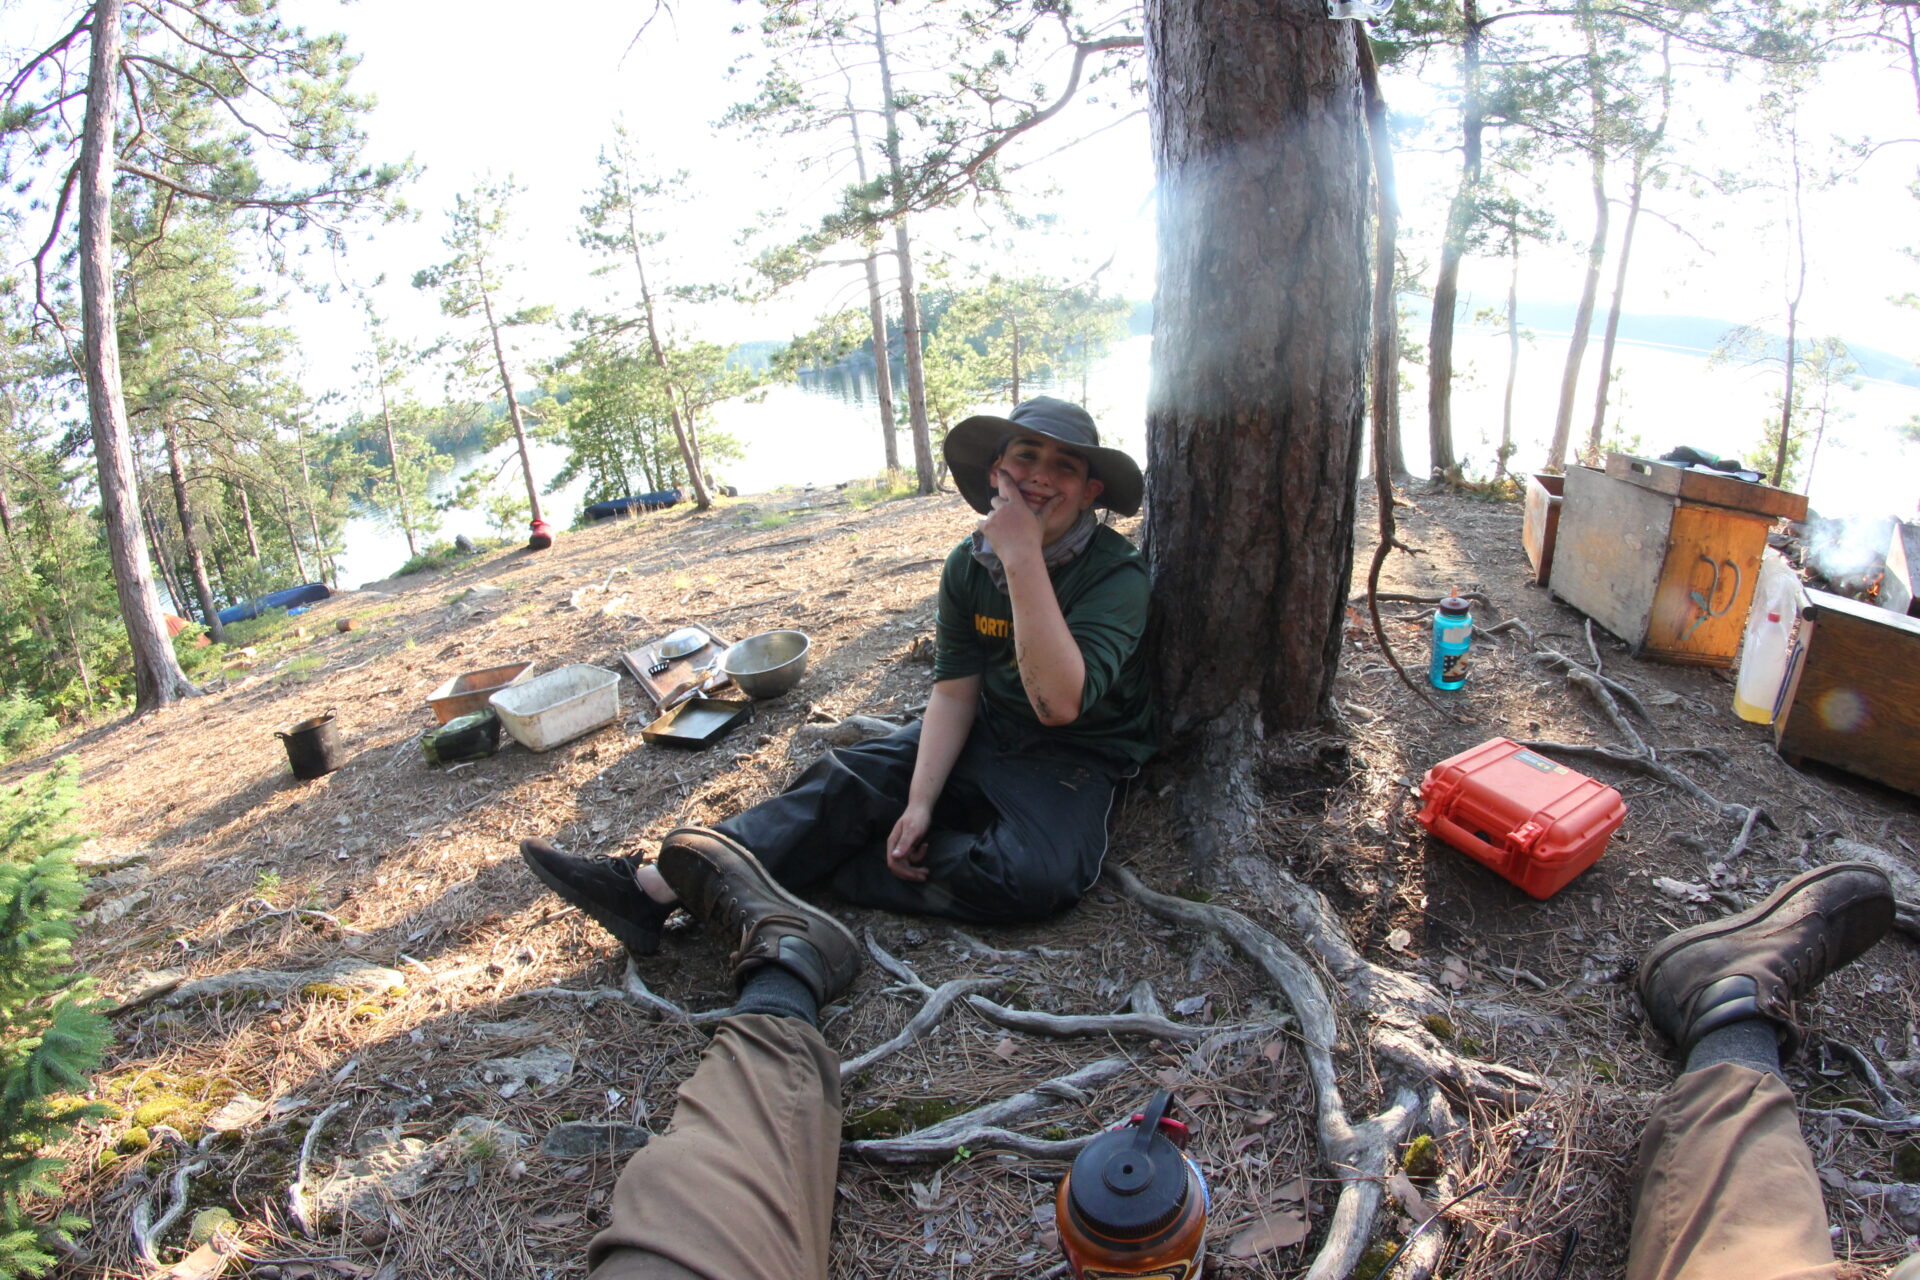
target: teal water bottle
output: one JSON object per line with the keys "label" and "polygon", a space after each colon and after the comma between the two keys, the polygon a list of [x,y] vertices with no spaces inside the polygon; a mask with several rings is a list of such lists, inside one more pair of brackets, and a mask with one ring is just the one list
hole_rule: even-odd
{"label": "teal water bottle", "polygon": [[1445,690],[1456,690],[1463,686],[1466,676],[1473,624],[1468,600],[1451,595],[1439,602],[1433,621],[1430,679],[1434,687]]}

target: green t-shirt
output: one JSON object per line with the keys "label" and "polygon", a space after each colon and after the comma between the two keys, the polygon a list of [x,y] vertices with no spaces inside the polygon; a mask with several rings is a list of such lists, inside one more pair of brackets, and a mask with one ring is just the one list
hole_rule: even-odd
{"label": "green t-shirt", "polygon": [[1010,597],[971,556],[971,539],[963,539],[947,558],[940,582],[934,672],[935,682],[981,674],[985,713],[1009,719],[1025,730],[1137,764],[1144,763],[1158,748],[1143,641],[1148,612],[1149,582],[1144,557],[1125,537],[1102,525],[1083,554],[1052,572],[1052,583],[1065,620],[1082,653],[1085,672],[1081,714],[1065,726],[1042,726],[1029,701],[1017,669]]}

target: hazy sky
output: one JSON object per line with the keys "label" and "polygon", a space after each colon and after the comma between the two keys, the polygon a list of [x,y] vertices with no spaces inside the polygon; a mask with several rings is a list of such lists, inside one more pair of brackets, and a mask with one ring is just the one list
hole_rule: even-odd
{"label": "hazy sky", "polygon": [[[319,269],[345,283],[368,284],[399,332],[428,340],[442,329],[435,300],[411,288],[413,272],[441,259],[447,208],[480,174],[513,175],[528,190],[518,206],[525,298],[569,310],[591,303],[600,289],[575,238],[598,152],[620,117],[665,168],[692,171],[690,196],[669,231],[680,280],[732,279],[746,255],[736,240],[764,211],[785,207],[796,220],[817,218],[848,174],[801,167],[811,143],[757,144],[711,123],[753,88],[727,71],[757,40],[728,33],[758,6],[681,0],[640,32],[647,0],[578,0],[541,7],[478,0],[463,4],[286,0],[289,16],[314,28],[341,28],[363,58],[355,83],[379,101],[367,124],[372,159],[416,158],[425,174],[406,194],[415,219],[359,232],[347,258]],[[1065,274],[1110,261],[1102,283],[1136,298],[1152,294],[1152,171],[1145,118],[1100,102],[1077,107],[1032,140],[1023,210],[1051,213],[1056,231],[1022,242],[1023,264]],[[1920,267],[1897,252],[1920,239],[1919,205],[1908,195],[1920,145],[1886,149],[1853,181],[1811,198],[1806,333],[1832,332],[1901,354],[1920,355],[1920,313],[1887,302],[1920,281]],[[1669,190],[1653,196],[1635,250],[1627,309],[1771,323],[1782,309],[1778,194],[1758,189],[1739,196]],[[1835,131],[1886,138],[1920,134],[1910,85],[1866,59],[1829,74],[1810,100],[1806,127],[1811,147]],[[1671,131],[1702,166],[1751,167],[1759,160],[1748,84],[1684,96]],[[1570,168],[1550,188],[1560,240],[1527,252],[1522,295],[1549,301],[1577,296],[1592,210],[1583,174]],[[1408,258],[1429,268],[1459,160],[1440,138],[1411,141],[1398,158]],[[817,311],[860,301],[859,273],[852,271],[749,313],[723,307],[676,319],[717,339],[781,338],[807,326]],[[360,340],[355,309],[338,298],[325,304],[294,302],[314,392],[348,384]],[[1010,263],[1004,249],[955,237],[991,231],[990,220],[965,210],[916,225],[925,276],[975,260]],[[1462,288],[1469,305],[1491,305],[1505,295],[1505,263],[1469,260]],[[1438,111],[1434,90],[1391,72],[1385,90],[1398,111]],[[11,41],[25,38],[26,17],[72,9],[31,0],[4,6]],[[1065,139],[1118,121],[1086,145],[1040,159]]]}

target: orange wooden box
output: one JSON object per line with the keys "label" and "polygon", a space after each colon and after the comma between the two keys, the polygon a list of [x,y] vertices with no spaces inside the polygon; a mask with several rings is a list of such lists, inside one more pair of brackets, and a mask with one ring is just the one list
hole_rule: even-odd
{"label": "orange wooden box", "polygon": [[1422,780],[1419,822],[1438,838],[1485,865],[1537,899],[1548,898],[1601,857],[1611,834],[1623,824],[1626,808],[1619,791],[1503,738],[1496,738],[1434,765]]}

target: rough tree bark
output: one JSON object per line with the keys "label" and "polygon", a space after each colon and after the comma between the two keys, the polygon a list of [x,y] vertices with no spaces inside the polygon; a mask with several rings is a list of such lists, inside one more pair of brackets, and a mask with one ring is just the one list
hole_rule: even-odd
{"label": "rough tree bark", "polygon": [[1432,301],[1429,336],[1428,401],[1430,458],[1429,475],[1444,475],[1456,467],[1450,417],[1452,358],[1459,274],[1469,234],[1476,219],[1482,168],[1484,120],[1480,78],[1481,50],[1481,25],[1474,0],[1462,0],[1462,18],[1465,27],[1462,48],[1462,166],[1460,180],[1451,204]]}
{"label": "rough tree bark", "polygon": [[121,0],[95,0],[91,21],[90,65],[80,167],[81,220],[78,233],[83,320],[85,375],[101,500],[115,585],[131,648],[138,715],[199,693],[180,668],[158,606],[139,517],[139,501],[122,385],[112,272],[112,191],[122,33]]}
{"label": "rough tree bark", "polygon": [[930,429],[926,409],[921,330],[908,227],[904,211],[909,199],[903,162],[889,56],[882,26],[880,0],[874,0],[874,41],[881,79],[886,126],[885,149],[889,165],[889,194],[896,212],[894,223],[911,430],[919,494],[932,494],[936,488]]}
{"label": "rough tree bark", "polygon": [[1157,656],[1163,729],[1194,744],[1200,784],[1188,796],[1198,860],[1207,864],[1250,827],[1250,748],[1263,734],[1305,726],[1329,715],[1350,574],[1357,464],[1365,404],[1370,285],[1368,259],[1368,142],[1355,25],[1328,21],[1316,0],[1149,0],[1146,11],[1150,114],[1159,180],[1159,251],[1152,382],[1148,411],[1149,496],[1144,538],[1155,585],[1149,640]]}

